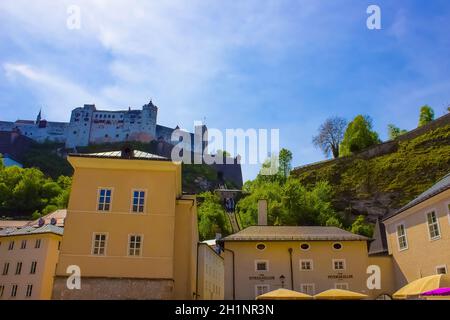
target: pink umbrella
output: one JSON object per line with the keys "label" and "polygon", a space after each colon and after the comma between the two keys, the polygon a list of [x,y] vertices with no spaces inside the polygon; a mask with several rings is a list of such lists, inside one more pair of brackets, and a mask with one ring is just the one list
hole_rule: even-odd
{"label": "pink umbrella", "polygon": [[424,296],[449,296],[450,294],[450,288],[448,287],[444,288],[440,288],[433,290],[425,292],[420,295]]}

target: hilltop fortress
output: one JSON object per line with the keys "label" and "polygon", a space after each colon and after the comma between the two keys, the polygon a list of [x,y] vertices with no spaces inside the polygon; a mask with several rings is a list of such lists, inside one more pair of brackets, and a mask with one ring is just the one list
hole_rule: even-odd
{"label": "hilltop fortress", "polygon": [[[71,113],[70,122],[54,122],[41,119],[41,113],[40,111],[35,121],[31,120],[18,120],[14,122],[0,121],[0,131],[16,131],[25,136],[41,143],[47,141],[65,143],[66,148],[74,148],[78,146],[87,146],[93,144],[100,144],[104,143],[132,141],[149,142],[155,140],[162,141],[173,145],[179,142],[171,139],[173,131],[180,127],[171,128],[163,126],[157,124],[157,119],[158,107],[151,102],[144,105],[141,110],[125,110],[117,111],[97,110],[94,104],[85,104],[84,106],[73,109]],[[200,125],[195,127],[194,133],[189,133],[191,136],[190,143],[184,146],[185,150],[198,153],[202,153],[206,146],[205,142],[198,146],[194,146],[194,142],[197,134],[197,141],[202,141],[202,137],[206,137],[207,133],[207,129],[205,125]]]}

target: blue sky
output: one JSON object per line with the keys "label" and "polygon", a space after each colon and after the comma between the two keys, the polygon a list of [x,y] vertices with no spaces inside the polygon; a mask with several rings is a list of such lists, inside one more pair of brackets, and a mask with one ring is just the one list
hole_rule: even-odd
{"label": "blue sky", "polygon": [[[99,108],[108,109],[139,108],[151,98],[159,107],[159,124],[191,129],[194,121],[206,119],[207,126],[220,129],[233,128],[280,128],[280,145],[293,151],[295,166],[324,159],[323,154],[310,143],[320,124],[329,116],[341,116],[350,119],[360,113],[370,115],[382,139],[387,139],[387,125],[391,122],[407,130],[417,125],[419,107],[425,103],[434,107],[437,116],[443,115],[450,102],[450,2],[443,0],[364,1],[360,0],[236,1],[116,1],[112,0],[68,1],[39,1],[3,0],[0,4],[0,120],[33,119],[41,107],[47,120],[68,121],[71,108],[94,102]],[[371,3],[381,7],[382,30],[368,30],[366,26],[366,9]],[[77,4],[81,10],[81,30],[69,30],[66,26],[68,5]],[[260,167],[244,166],[244,179],[254,178]]]}

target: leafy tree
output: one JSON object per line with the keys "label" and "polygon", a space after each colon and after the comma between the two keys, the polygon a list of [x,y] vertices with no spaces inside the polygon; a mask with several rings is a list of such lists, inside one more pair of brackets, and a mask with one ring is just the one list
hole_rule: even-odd
{"label": "leafy tree", "polygon": [[435,117],[434,111],[430,106],[426,105],[425,105],[421,107],[420,112],[418,128],[434,120],[434,115]]}
{"label": "leafy tree", "polygon": [[282,178],[286,179],[289,175],[291,170],[292,152],[289,149],[282,148],[279,153],[279,174]]}
{"label": "leafy tree", "polygon": [[329,157],[330,153],[332,154],[334,158],[339,158],[339,148],[342,141],[344,137],[344,134],[347,123],[345,119],[338,117],[333,117],[326,120],[319,128],[319,132],[317,136],[313,137],[313,144],[322,150],[326,157]]}
{"label": "leafy tree", "polygon": [[3,157],[1,153],[0,156],[0,170],[4,169]]}
{"label": "leafy tree", "polygon": [[376,132],[372,130],[372,121],[370,117],[361,115],[357,115],[353,121],[349,123],[345,132],[343,140],[340,147],[341,148],[340,155],[345,156],[351,155],[352,153],[360,151],[366,148],[376,144],[380,142],[379,136]]}
{"label": "leafy tree", "polygon": [[365,236],[370,238],[373,234],[374,226],[371,224],[365,222],[365,218],[363,215],[359,215],[355,221],[353,223],[351,227],[351,232],[354,233]]}
{"label": "leafy tree", "polygon": [[404,129],[401,129],[392,124],[389,124],[388,127],[388,135],[390,140],[393,140],[397,138],[401,135],[407,133],[408,131]]}
{"label": "leafy tree", "polygon": [[63,208],[67,206],[67,201],[70,190],[71,179],[67,177],[60,177],[56,182],[44,175],[39,169],[33,168],[21,168],[14,166],[12,167],[4,168],[0,170],[0,214],[10,216],[31,216],[32,213],[45,214],[58,208]]}
{"label": "leafy tree", "polygon": [[231,232],[231,227],[227,216],[220,201],[219,196],[211,192],[204,192],[199,195],[199,198],[203,198],[203,202],[200,203],[198,207],[198,223],[199,233],[201,240],[204,240],[214,238],[216,233],[220,233],[225,236]]}

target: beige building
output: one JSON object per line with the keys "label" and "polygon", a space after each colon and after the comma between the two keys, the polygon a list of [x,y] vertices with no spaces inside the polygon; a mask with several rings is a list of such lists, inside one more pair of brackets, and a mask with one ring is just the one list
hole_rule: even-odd
{"label": "beige building", "polygon": [[206,243],[199,243],[198,248],[198,294],[197,299],[202,300],[224,300],[224,264],[223,257],[210,246]]}
{"label": "beige building", "polygon": [[[202,285],[198,283],[197,255],[198,245],[197,214],[196,197],[182,194],[181,164],[152,154],[126,149],[121,151],[80,155],[71,155],[67,158],[75,170],[65,225],[65,231],[53,292],[53,299],[194,299],[199,295],[196,289]],[[81,289],[68,289],[66,284],[68,275],[67,270],[68,266],[79,266],[81,273]]]}
{"label": "beige building", "polygon": [[450,266],[450,173],[434,185],[398,211],[384,219],[387,237],[388,249],[393,259],[396,283],[397,289],[414,280],[423,277],[439,273],[448,273]]}
{"label": "beige building", "polygon": [[62,239],[63,229],[57,226],[51,225],[45,225],[40,227],[28,226],[21,229],[7,229],[0,231],[0,300],[17,299],[50,299],[53,285],[53,279],[58,258],[60,245]]}
{"label": "beige building", "polygon": [[[254,226],[222,239],[224,248],[225,268],[225,299],[252,299],[261,294],[280,288],[285,288],[313,295],[332,288],[346,289],[368,295],[372,298],[376,298],[382,295],[393,293],[392,265],[389,256],[368,256],[368,238],[334,227],[298,227],[276,226]],[[382,276],[380,289],[369,289],[366,284],[369,276],[367,268],[371,265],[379,266]]]}

